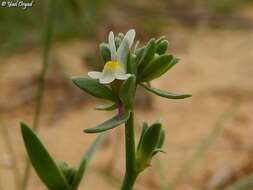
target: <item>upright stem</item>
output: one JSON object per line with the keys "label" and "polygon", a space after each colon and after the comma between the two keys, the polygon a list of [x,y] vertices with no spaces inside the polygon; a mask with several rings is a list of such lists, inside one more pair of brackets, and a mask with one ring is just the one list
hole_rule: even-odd
{"label": "upright stem", "polygon": [[[37,131],[39,124],[41,112],[42,104],[44,93],[45,83],[45,79],[48,68],[49,62],[49,55],[51,44],[52,35],[53,23],[52,24],[53,18],[53,0],[49,0],[47,3],[47,10],[45,30],[44,34],[43,43],[43,63],[41,72],[39,78],[39,82],[36,99],[35,110],[33,123],[32,127],[34,131]],[[23,178],[21,186],[21,190],[25,190],[27,187],[28,182],[30,175],[30,162],[28,158],[27,158],[25,166],[25,169]]]}
{"label": "upright stem", "polygon": [[125,124],[125,147],[126,165],[126,170],[124,180],[122,185],[121,190],[131,190],[133,186],[137,176],[137,173],[135,167],[135,149],[134,130],[134,114],[132,111],[128,120]]}

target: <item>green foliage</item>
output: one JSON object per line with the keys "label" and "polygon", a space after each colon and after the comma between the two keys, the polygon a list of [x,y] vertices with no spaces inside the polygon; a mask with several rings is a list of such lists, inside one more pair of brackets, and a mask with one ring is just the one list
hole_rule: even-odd
{"label": "green foliage", "polygon": [[111,89],[106,86],[107,85],[101,84],[96,80],[91,79],[87,77],[73,77],[72,80],[74,84],[78,86],[78,87],[91,95],[95,96],[95,97],[104,99],[108,100],[115,101],[116,98]]}
{"label": "green foliage", "polygon": [[149,127],[147,123],[145,121],[143,124],[141,133],[139,141],[137,148],[137,150],[139,150],[143,140],[144,135],[148,128]]}
{"label": "green foliage", "polygon": [[142,140],[140,147],[141,154],[146,157],[150,157],[157,146],[159,141],[160,135],[160,134],[162,127],[160,123],[154,123],[144,132]]}
{"label": "green foliage", "polygon": [[175,62],[173,62],[173,56],[168,54],[164,54],[164,55],[159,56],[155,58],[145,67],[140,75],[139,80],[139,81],[143,82],[143,81],[147,82],[159,77],[169,70],[171,68],[177,63]]}
{"label": "green foliage", "polygon": [[133,105],[134,98],[135,94],[136,84],[136,79],[134,75],[130,76],[126,81],[125,80],[121,87],[120,90],[120,91],[119,95],[121,100],[123,104],[125,109],[127,110],[132,109]]}
{"label": "green foliage", "polygon": [[136,59],[136,55],[132,53],[129,53],[127,61],[127,69],[128,73],[136,75],[137,73],[137,68]]}
{"label": "green foliage", "polygon": [[69,167],[69,165],[64,161],[60,161],[58,164],[58,168],[61,170],[65,177],[67,181],[67,182],[69,185],[71,187],[75,178],[76,172],[77,170],[75,168]]}
{"label": "green foliage", "polygon": [[104,138],[104,134],[100,134],[84,155],[80,162],[78,168],[69,167],[69,165],[64,161],[62,161],[57,164],[55,162],[42,143],[38,136],[25,124],[21,122],[21,130],[26,149],[33,166],[36,172],[46,186],[51,190],[77,190],[80,183],[84,175],[85,170],[91,158],[94,154],[97,149],[102,142]]}
{"label": "green foliage", "polygon": [[170,99],[182,99],[187,98],[192,96],[191,94],[179,93],[175,93],[162,90],[155,88],[149,86],[144,84],[139,84],[143,87],[150,92],[156,95]]}
{"label": "green foliage", "polygon": [[143,125],[142,131],[137,150],[136,157],[136,167],[138,172],[140,172],[150,165],[151,160],[153,156],[159,152],[163,152],[161,149],[163,145],[165,138],[165,134],[161,124],[162,123],[156,123],[152,124],[149,128],[145,122]]}
{"label": "green foliage", "polygon": [[[112,118],[107,120],[93,128],[84,129],[85,133],[100,133],[112,129],[125,123],[125,139],[126,161],[126,174],[122,185],[121,190],[131,190],[139,173],[149,166],[154,156],[159,152],[163,152],[162,148],[165,140],[165,133],[160,122],[156,122],[150,126],[146,123],[143,124],[141,136],[136,150],[135,146],[134,125],[134,102],[137,85],[140,85],[149,91],[159,96],[171,99],[182,99],[192,96],[189,94],[183,94],[173,93],[150,87],[149,82],[163,75],[179,61],[179,59],[170,54],[166,53],[169,45],[168,41],[163,37],[156,40],[152,39],[145,45],[141,48],[130,52],[132,42],[134,41],[135,34],[135,30],[130,30],[125,37],[120,33],[113,39],[113,35],[111,32],[109,37],[110,43],[100,43],[100,52],[104,63],[111,60],[111,53],[113,56],[112,65],[107,65],[103,70],[106,77],[102,80],[94,73],[90,76],[99,80],[83,76],[72,77],[73,83],[87,93],[95,97],[111,101],[114,103],[107,105],[101,105],[96,107],[97,110],[102,110],[109,111],[117,109],[118,113]],[[36,135],[25,124],[21,124],[23,138],[27,149],[28,154],[36,171],[44,183],[52,190],[77,190],[84,173],[87,164],[100,142],[100,135],[90,148],[81,161],[78,168],[71,167],[65,162],[60,162],[57,166]],[[120,54],[115,54],[118,50],[114,48],[120,47]],[[75,2],[73,2],[73,8],[77,8]],[[142,84],[146,81],[149,85]],[[113,62],[115,58],[118,62]],[[124,42],[123,46],[120,45]]]}
{"label": "green foliage", "polygon": [[169,42],[166,40],[162,40],[161,42],[157,43],[156,52],[157,54],[161,55],[165,53],[166,53],[167,50],[169,46]]}
{"label": "green foliage", "polygon": [[163,128],[160,133],[159,139],[157,144],[157,148],[160,149],[163,147],[165,140],[165,131]]}
{"label": "green foliage", "polygon": [[96,110],[105,111],[111,111],[117,109],[118,105],[114,103],[110,104],[99,105],[95,107]]}
{"label": "green foliage", "polygon": [[138,64],[138,73],[139,73],[145,69],[149,63],[153,58],[155,54],[156,48],[156,46],[155,39],[151,39],[145,47],[141,53],[140,51],[140,57],[139,59],[137,54],[137,62],[140,58],[140,61],[135,64]]}
{"label": "green foliage", "polygon": [[118,114],[110,119],[104,122],[93,128],[89,128],[84,130],[84,132],[89,133],[98,133],[106,131],[114,128],[124,123],[128,120],[129,116],[130,113],[127,111],[122,114],[123,115]]}
{"label": "green foliage", "polygon": [[40,140],[36,135],[25,123],[21,123],[21,130],[23,138],[26,148],[28,154],[34,168],[41,179],[48,188],[54,190],[70,190],[70,188],[64,175],[60,169],[58,167]]}

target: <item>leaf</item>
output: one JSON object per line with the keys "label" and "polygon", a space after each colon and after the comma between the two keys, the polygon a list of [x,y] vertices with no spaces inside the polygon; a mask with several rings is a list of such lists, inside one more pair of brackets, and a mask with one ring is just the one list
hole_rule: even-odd
{"label": "leaf", "polygon": [[136,55],[131,53],[129,53],[127,59],[127,73],[128,73],[136,75],[137,71],[137,64],[135,64]]}
{"label": "leaf", "polygon": [[164,143],[165,139],[165,132],[163,128],[160,133],[159,140],[157,144],[157,148],[156,146],[157,149],[161,149]]}
{"label": "leaf", "polygon": [[146,68],[149,63],[153,58],[155,54],[156,48],[156,44],[154,39],[151,39],[146,46],[142,54],[142,56],[139,63],[137,63],[138,65],[138,73],[142,73],[142,71]]}
{"label": "leaf", "polygon": [[63,161],[58,162],[57,165],[58,167],[64,175],[69,185],[71,190],[72,190],[71,188],[74,178],[74,177],[76,174],[76,168],[68,167],[70,166],[66,163],[68,162],[66,162],[62,160]]}
{"label": "leaf", "polygon": [[109,100],[114,101],[115,101],[116,98],[113,93],[111,89],[105,85],[98,82],[98,80],[90,79],[89,77],[79,76],[75,77],[72,77],[72,80],[74,84],[78,86],[78,87],[91,95],[95,96],[95,97]]}
{"label": "leaf", "polygon": [[144,135],[148,128],[148,125],[145,121],[143,124],[141,133],[139,143],[138,142],[137,150],[139,150],[143,139]]}
{"label": "leaf", "polygon": [[100,54],[102,58],[104,63],[106,63],[106,62],[111,60],[111,54],[110,49],[108,45],[109,44],[103,43],[102,42],[99,46],[100,52]]}
{"label": "leaf", "polygon": [[141,59],[145,49],[145,46],[137,49],[136,50],[135,52],[136,56],[136,64],[139,64],[139,62]]}
{"label": "leaf", "polygon": [[128,112],[126,112],[122,115],[117,115],[110,119],[106,121],[101,124],[100,124],[96,127],[83,130],[85,131],[83,132],[90,133],[97,133],[112,129],[113,128],[114,128],[127,121],[130,115],[130,112],[126,111]]}
{"label": "leaf", "polygon": [[26,149],[32,164],[36,172],[40,178],[49,189],[54,190],[68,190],[70,189],[65,177],[56,164],[40,140],[36,135],[25,123],[21,123],[21,130]]}
{"label": "leaf", "polygon": [[173,66],[179,62],[181,60],[179,58],[173,57],[173,59],[171,65]]}
{"label": "leaf", "polygon": [[100,105],[96,106],[95,109],[101,111],[111,111],[116,109],[117,108],[117,104],[113,103],[112,104],[108,104]]}
{"label": "leaf", "polygon": [[153,152],[156,148],[159,140],[160,134],[160,130],[161,132],[162,127],[161,123],[154,123],[147,129],[143,137],[142,144],[141,142],[141,147],[140,149],[143,154],[144,154],[147,159],[151,156]]}
{"label": "leaf", "polygon": [[156,44],[158,44],[162,42],[162,41],[166,39],[166,37],[164,36],[162,36],[156,40]]}
{"label": "leaf", "polygon": [[151,61],[149,65],[147,66],[141,74],[140,77],[140,81],[150,81],[154,79],[159,77],[169,70],[172,66],[174,66],[176,62],[171,60],[174,60],[173,56],[168,54],[164,54],[164,55],[159,56]]}
{"label": "leaf", "polygon": [[119,95],[121,100],[123,104],[126,109],[131,109],[132,107],[135,94],[136,84],[135,86],[136,82],[136,79],[134,75],[132,75],[126,80],[125,80],[120,89]]}
{"label": "leaf", "polygon": [[105,135],[104,133],[100,134],[99,134],[96,139],[93,143],[89,148],[88,150],[84,155],[80,163],[76,174],[74,178],[73,184],[71,188],[73,189],[71,190],[77,190],[78,187],[84,175],[84,173],[89,162],[92,157],[95,153],[98,147],[100,146],[104,139]]}
{"label": "leaf", "polygon": [[156,51],[157,54],[161,55],[165,53],[166,53],[167,49],[168,49],[169,43],[167,40],[165,40],[161,41],[157,46]]}
{"label": "leaf", "polygon": [[190,94],[182,93],[178,93],[170,92],[166,91],[151,87],[148,86],[143,84],[139,84],[147,90],[159,96],[164,97],[170,99],[182,99],[187,98],[193,96]]}

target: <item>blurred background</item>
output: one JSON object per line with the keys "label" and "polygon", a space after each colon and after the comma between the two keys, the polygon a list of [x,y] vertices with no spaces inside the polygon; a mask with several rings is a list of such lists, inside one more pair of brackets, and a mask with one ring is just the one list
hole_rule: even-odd
{"label": "blurred background", "polygon": [[[86,75],[88,70],[100,67],[98,44],[107,39],[108,31],[125,32],[131,28],[136,29],[140,44],[144,44],[152,37],[166,36],[170,43],[170,51],[182,60],[179,64],[161,78],[152,82],[152,86],[177,92],[188,92],[193,94],[193,98],[182,100],[168,100],[153,96],[139,88],[136,100],[136,136],[139,137],[141,123],[147,119],[150,123],[161,117],[167,136],[165,149],[166,153],[158,155],[149,168],[137,179],[136,190],[215,190],[221,189],[241,179],[253,174],[253,62],[253,0],[158,0],[154,1],[144,0],[135,1],[131,0],[55,0],[55,7],[52,16],[54,20],[53,27],[52,42],[49,57],[49,66],[46,73],[39,132],[40,136],[52,155],[57,160],[65,160],[72,165],[77,165],[82,155],[96,136],[83,133],[84,128],[92,127],[110,117],[113,113],[95,111],[94,107],[103,102],[84,93],[71,83],[70,76]],[[45,28],[45,20],[47,1],[36,1],[32,7],[25,9],[0,7],[0,130],[0,190],[17,190],[17,182],[23,177],[26,155],[19,127],[20,120],[32,125],[36,104],[36,97],[43,60],[43,32]],[[119,189],[124,172],[124,134],[121,126],[110,132],[105,142],[96,154],[89,167],[80,189],[106,190]],[[33,171],[27,189],[44,190],[44,186]],[[252,180],[248,183],[253,184]]]}

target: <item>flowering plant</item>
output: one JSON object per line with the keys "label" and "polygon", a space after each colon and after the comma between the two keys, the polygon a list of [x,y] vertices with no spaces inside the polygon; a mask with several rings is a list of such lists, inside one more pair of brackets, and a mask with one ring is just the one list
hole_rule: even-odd
{"label": "flowering plant", "polygon": [[[88,72],[88,76],[77,76],[72,78],[73,83],[87,93],[95,97],[111,101],[111,103],[106,105],[100,105],[95,108],[99,110],[109,111],[118,110],[116,115],[93,128],[88,128],[83,131],[87,133],[101,133],[119,126],[124,123],[125,125],[125,135],[126,167],[125,176],[120,190],[131,190],[139,174],[147,168],[151,163],[153,156],[162,151],[165,138],[165,133],[161,123],[158,121],[151,124],[144,122],[137,147],[135,144],[134,121],[134,102],[136,90],[138,85],[150,92],[161,97],[172,99],[181,99],[190,97],[192,94],[176,93],[170,92],[152,87],[150,82],[164,74],[180,61],[179,59],[167,52],[169,44],[165,37],[157,39],[152,39],[145,45],[139,48],[137,47],[139,42],[134,43],[135,34],[135,30],[131,29],[125,35],[121,33],[115,36],[113,32],[109,32],[108,43],[100,43],[100,53],[103,60],[103,72],[93,71]],[[101,141],[102,138],[100,134],[97,139],[82,160],[78,168],[71,168],[64,161],[57,165],[53,160],[39,139],[23,122],[22,127],[22,132],[28,154],[35,169],[39,176],[49,189],[54,190],[76,190],[82,178],[87,162]]]}

